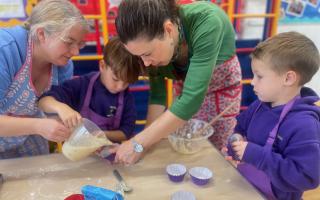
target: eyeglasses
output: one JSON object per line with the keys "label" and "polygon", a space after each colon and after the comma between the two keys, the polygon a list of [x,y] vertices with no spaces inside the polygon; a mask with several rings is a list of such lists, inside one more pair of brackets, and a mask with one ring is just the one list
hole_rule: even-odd
{"label": "eyeglasses", "polygon": [[67,38],[64,37],[60,37],[60,39],[69,49],[74,48],[83,49],[85,47],[86,43],[84,41],[78,42],[71,38],[67,37]]}

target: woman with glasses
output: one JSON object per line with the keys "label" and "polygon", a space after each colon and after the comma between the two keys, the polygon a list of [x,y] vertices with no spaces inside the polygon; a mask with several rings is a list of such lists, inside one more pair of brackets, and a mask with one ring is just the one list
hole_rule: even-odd
{"label": "woman with glasses", "polygon": [[41,113],[37,105],[37,99],[44,92],[51,88],[52,85],[57,85],[70,78],[73,73],[73,65],[70,59],[71,57],[79,54],[79,50],[84,46],[84,38],[88,28],[86,21],[78,9],[67,0],[44,0],[35,6],[32,12],[24,26],[18,26],[0,29],[0,128],[0,159],[45,154],[49,152],[47,140],[58,142],[63,141],[70,135],[70,130],[61,123],[53,119],[41,118]]}

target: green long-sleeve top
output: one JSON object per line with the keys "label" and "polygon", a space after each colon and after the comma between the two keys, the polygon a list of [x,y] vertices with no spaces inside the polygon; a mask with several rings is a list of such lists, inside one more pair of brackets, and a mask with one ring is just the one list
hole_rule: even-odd
{"label": "green long-sleeve top", "polygon": [[[181,119],[188,120],[198,111],[203,101],[210,82],[213,70],[217,64],[220,64],[232,57],[235,53],[235,36],[233,27],[224,11],[214,4],[209,2],[196,2],[191,4],[182,5],[179,10],[180,20],[188,47],[188,65],[183,68],[186,73],[182,94],[177,98],[169,109],[174,114]],[[151,89],[150,94],[149,104],[155,104],[166,105],[166,96],[165,77],[173,79],[178,79],[174,74],[175,68],[171,63],[165,67],[152,68],[149,72]]]}

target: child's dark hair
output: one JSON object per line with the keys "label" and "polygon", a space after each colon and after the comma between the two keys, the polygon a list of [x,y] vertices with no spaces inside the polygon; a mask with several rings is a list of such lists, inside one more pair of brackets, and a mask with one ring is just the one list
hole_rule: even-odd
{"label": "child's dark hair", "polygon": [[138,80],[139,75],[143,75],[144,70],[144,66],[142,60],[137,56],[135,56],[131,54],[127,51],[118,37],[112,37],[108,42],[104,48],[103,57],[104,61],[108,68],[109,66],[115,75],[115,76],[121,80],[128,83],[133,83]]}
{"label": "child's dark hair", "polygon": [[173,23],[177,23],[179,14],[178,10],[178,6],[174,0],[123,0],[119,6],[118,15],[115,22],[117,31],[121,41],[125,44],[129,41],[136,39],[139,37],[143,37],[149,40],[151,40],[157,37],[162,37],[164,33],[164,21],[170,19]]}
{"label": "child's dark hair", "polygon": [[291,70],[296,72],[300,77],[299,85],[303,85],[310,81],[313,76],[319,68],[320,62],[320,57],[319,52],[317,48],[313,42],[307,37],[302,34],[295,32],[285,32],[274,36],[258,44],[254,51],[252,52],[251,57],[253,59],[257,59],[265,61],[270,63],[275,72],[282,73]]}

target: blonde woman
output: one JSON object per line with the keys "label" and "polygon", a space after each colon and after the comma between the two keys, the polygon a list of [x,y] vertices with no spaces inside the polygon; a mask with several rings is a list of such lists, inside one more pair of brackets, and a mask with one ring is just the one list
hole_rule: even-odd
{"label": "blonde woman", "polygon": [[38,108],[37,103],[37,99],[43,92],[48,90],[53,85],[57,85],[72,76],[73,70],[73,65],[69,58],[79,54],[79,49],[85,46],[84,38],[87,31],[87,26],[86,21],[77,8],[67,0],[44,0],[35,6],[29,18],[24,26],[18,26],[0,29],[0,128],[0,159],[38,155],[48,153],[48,144],[47,140],[56,141],[64,141],[70,134],[70,130],[61,123],[52,119],[41,118],[41,113]]}

